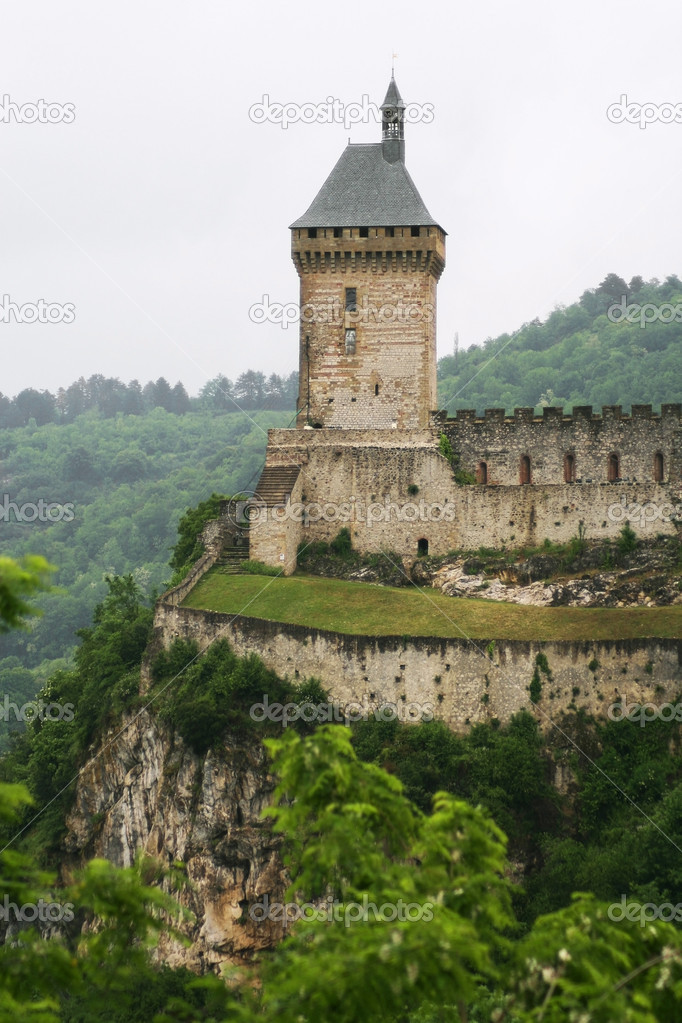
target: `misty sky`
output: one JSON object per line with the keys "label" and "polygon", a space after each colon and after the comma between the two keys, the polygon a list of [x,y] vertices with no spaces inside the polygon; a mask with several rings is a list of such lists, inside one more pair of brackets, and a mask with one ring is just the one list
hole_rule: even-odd
{"label": "misty sky", "polygon": [[439,357],[451,352],[455,330],[464,348],[569,303],[612,271],[624,277],[682,275],[680,160],[682,123],[612,123],[605,112],[624,94],[636,104],[682,104],[679,49],[682,32],[682,6],[670,0],[642,3],[602,0],[557,5],[543,0],[369,4],[181,2],[3,2],[0,37],[0,93],[21,109],[40,100],[74,107],[71,123],[17,122],[4,103],[0,133],[0,191],[1,199],[0,294],[20,306],[41,300],[75,307],[72,323],[0,323],[0,392],[11,395],[28,386],[55,390],[82,375],[101,373],[122,378],[182,380],[191,394],[220,372],[234,379],[247,368],[286,374],[297,367],[298,328],[251,322],[248,309],[268,294],[272,302],[297,302],[299,282],[290,259],[289,224],[305,211],[347,143],[379,141],[380,128],[373,119],[357,125],[253,123],[248,111],[267,94],[271,103],[382,102],[395,50],[396,81],[406,102],[433,105],[433,120],[406,127],[406,164],[430,212],[448,233],[447,267],[439,285]]}

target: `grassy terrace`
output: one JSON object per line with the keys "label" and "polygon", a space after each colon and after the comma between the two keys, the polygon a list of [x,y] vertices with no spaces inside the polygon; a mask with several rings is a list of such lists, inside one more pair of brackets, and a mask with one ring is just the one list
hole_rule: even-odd
{"label": "grassy terrace", "polygon": [[473,638],[535,640],[582,640],[648,638],[677,638],[682,636],[682,604],[673,607],[608,609],[598,608],[538,608],[476,599],[448,597],[432,589],[396,588],[303,575],[285,578],[248,575],[227,575],[214,568],[198,584],[183,602],[183,606],[320,628],[348,634],[456,637],[464,635]]}

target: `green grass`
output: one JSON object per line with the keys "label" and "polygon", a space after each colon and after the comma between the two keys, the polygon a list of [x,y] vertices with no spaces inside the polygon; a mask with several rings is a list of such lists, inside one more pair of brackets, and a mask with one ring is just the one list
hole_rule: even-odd
{"label": "green grass", "polygon": [[431,589],[396,588],[303,575],[268,579],[261,577],[222,574],[214,569],[203,578],[183,602],[183,606],[308,626],[349,634],[485,638],[531,640],[588,640],[642,638],[679,638],[682,634],[682,607],[604,609],[600,608],[541,608],[464,598],[450,598]]}

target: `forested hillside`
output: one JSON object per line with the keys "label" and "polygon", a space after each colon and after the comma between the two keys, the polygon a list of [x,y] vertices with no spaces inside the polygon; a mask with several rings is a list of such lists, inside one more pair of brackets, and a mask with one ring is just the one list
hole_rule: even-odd
{"label": "forested hillside", "polygon": [[34,421],[38,426],[50,423],[66,424],[74,422],[83,413],[96,409],[103,418],[113,418],[120,414],[141,416],[159,407],[175,415],[183,415],[189,411],[217,412],[241,410],[286,410],[294,408],[298,389],[298,375],[294,371],[285,378],[273,373],[267,379],[262,372],[248,370],[233,382],[223,374],[219,374],[204,385],[197,397],[190,398],[183,384],[179,380],[173,387],[162,377],[143,386],[136,380],[124,383],[118,379],[96,374],[87,379],[81,377],[66,388],[60,387],[56,393],[27,387],[12,398],[0,393],[0,428],[24,426]]}
{"label": "forested hillside", "polygon": [[579,301],[565,308],[557,308],[543,324],[537,319],[514,331],[439,360],[438,368],[439,405],[453,415],[457,408],[475,408],[480,413],[487,407],[513,407],[552,405],[585,405],[620,404],[627,408],[634,403],[682,402],[682,284],[677,276],[669,276],[664,283],[635,276],[629,283],[612,273],[596,288],[584,292]]}
{"label": "forested hillside", "polygon": [[59,568],[55,580],[63,592],[38,600],[45,612],[31,631],[0,637],[0,671],[5,657],[19,655],[23,672],[43,661],[66,656],[76,642],[75,631],[89,623],[94,606],[107,592],[105,576],[132,573],[145,594],[162,587],[171,575],[167,564],[181,514],[214,492],[230,494],[255,485],[262,464],[268,427],[286,425],[291,419],[290,412],[230,412],[200,411],[177,415],[158,407],[143,415],[123,415],[105,419],[97,408],[80,415],[73,423],[36,425],[0,430],[0,503],[2,552],[15,557],[38,552]]}

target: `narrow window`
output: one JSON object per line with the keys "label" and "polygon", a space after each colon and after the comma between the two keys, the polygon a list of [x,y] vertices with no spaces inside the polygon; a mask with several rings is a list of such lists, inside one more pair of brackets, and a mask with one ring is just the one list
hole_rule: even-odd
{"label": "narrow window", "polygon": [[415,226],[411,227],[411,236],[414,237],[419,237],[420,233],[420,228],[418,227],[413,227]]}
{"label": "narrow window", "polygon": [[341,238],[342,236],[342,228],[336,226],[333,230],[333,234],[334,238]]}
{"label": "narrow window", "polygon": [[357,289],[354,287],[349,287],[345,289],[345,312],[355,312],[357,309]]}
{"label": "narrow window", "polygon": [[620,465],[618,453],[610,453],[608,461],[608,481],[611,482],[617,481],[620,477]]}
{"label": "narrow window", "polygon": [[355,354],[356,346],[356,332],[353,328],[345,330],[345,350],[347,355]]}
{"label": "narrow window", "polygon": [[308,238],[311,239],[317,238],[317,228],[309,228],[308,231]]}
{"label": "narrow window", "polygon": [[664,460],[662,452],[656,452],[654,458],[654,480],[657,482],[664,482]]}
{"label": "narrow window", "polygon": [[564,457],[564,483],[571,483],[575,481],[575,456],[571,453],[566,453]]}
{"label": "narrow window", "polygon": [[375,384],[375,388],[374,390],[375,396],[378,396],[379,392],[379,383]]}
{"label": "narrow window", "polygon": [[420,538],[418,541],[418,557],[423,557],[428,555],[429,544],[427,538]]}
{"label": "narrow window", "polygon": [[476,472],[477,479],[478,484],[487,484],[488,476],[487,468],[487,464],[485,461],[481,461],[478,466],[477,473]]}
{"label": "narrow window", "polygon": [[359,230],[359,237],[364,238],[368,238],[369,236],[369,229],[366,227],[360,227]]}
{"label": "narrow window", "polygon": [[520,483],[523,485],[531,483],[531,464],[530,457],[526,455],[523,455],[520,464]]}
{"label": "narrow window", "polygon": [[394,237],[395,231],[394,227],[387,227],[385,230],[385,236],[388,237]]}

